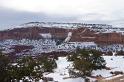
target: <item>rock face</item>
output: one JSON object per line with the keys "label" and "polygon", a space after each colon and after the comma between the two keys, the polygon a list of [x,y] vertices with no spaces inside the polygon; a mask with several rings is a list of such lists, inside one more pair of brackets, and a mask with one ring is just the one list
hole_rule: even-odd
{"label": "rock face", "polygon": [[37,39],[44,38],[39,34],[42,33],[44,34],[45,33],[51,33],[52,37],[55,38],[65,38],[67,35],[68,31],[64,29],[60,28],[49,28],[45,27],[47,28],[43,27],[39,28],[40,27],[31,27],[27,28],[16,28],[11,30],[1,31],[0,34],[0,40],[11,39]]}
{"label": "rock face", "polygon": [[85,28],[79,28],[74,30],[73,29],[71,41],[76,42],[76,41],[81,42],[90,42],[95,41],[96,36],[95,38],[96,35],[95,32],[90,30],[91,29]]}
{"label": "rock face", "polygon": [[[54,28],[40,27],[41,28],[37,27],[30,27],[28,28],[16,28],[12,30],[1,31],[0,34],[0,40],[11,39],[39,39],[44,38],[39,34],[49,34],[47,33],[51,34],[52,37],[50,38],[61,39],[65,39],[68,35],[69,32],[73,33],[72,34],[71,42],[72,41],[82,41],[86,38],[90,37],[94,37],[94,32],[89,30],[90,29],[85,28],[71,29],[58,28]],[[90,41],[92,40],[87,40]]]}
{"label": "rock face", "polygon": [[120,33],[113,32],[109,33],[98,33],[88,28],[82,27],[75,29],[67,29],[63,28],[51,27],[52,28],[48,27],[37,27],[33,26],[35,27],[21,28],[17,28],[10,30],[0,31],[0,40],[13,39],[17,40],[24,39],[33,39],[35,40],[45,38],[41,35],[47,35],[49,34],[51,39],[59,39],[64,40],[68,37],[68,33],[72,32],[70,33],[72,33],[71,36],[70,41],[73,42],[89,42],[104,43],[112,44],[113,42],[113,44],[116,43],[124,43],[124,35],[123,35]]}
{"label": "rock face", "polygon": [[96,41],[94,42],[98,43],[102,43],[113,44],[123,44],[124,42],[124,35],[123,35],[120,33],[112,32],[114,33],[101,33],[96,36]]}

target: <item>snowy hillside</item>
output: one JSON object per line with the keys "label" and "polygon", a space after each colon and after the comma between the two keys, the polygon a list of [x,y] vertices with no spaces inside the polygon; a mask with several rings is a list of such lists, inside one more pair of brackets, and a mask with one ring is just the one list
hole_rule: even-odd
{"label": "snowy hillside", "polygon": [[[54,73],[49,73],[51,74],[47,73],[44,73],[44,76],[49,77],[51,77],[55,80],[53,81],[64,82],[86,82],[83,80],[85,79],[80,77],[78,78],[70,78],[69,75],[69,70],[68,72],[69,68],[70,68],[74,67],[72,66],[72,62],[68,62],[66,58],[67,57],[58,57],[60,58],[56,61],[57,63],[57,67],[58,65],[57,69],[54,70]],[[104,78],[107,79],[111,78],[112,80],[113,76],[110,72],[119,71],[120,71],[124,72],[123,68],[124,70],[124,64],[123,66],[124,61],[124,57],[120,56],[103,56],[106,61],[107,64],[108,65],[106,66],[111,68],[111,70],[101,69],[103,70],[97,70],[92,72],[92,76],[96,76],[100,75]],[[89,78],[90,80],[90,82],[93,82],[97,79],[95,78]]]}
{"label": "snowy hillside", "polygon": [[86,47],[84,48],[93,48],[93,45],[95,48],[96,44],[92,42],[82,42],[84,43],[79,42],[75,42],[63,43],[59,45],[56,45],[56,41],[55,40],[47,39],[32,40],[27,39],[17,40],[13,40],[12,39],[8,40],[0,41],[0,49],[5,50],[2,52],[7,53],[9,53],[14,51],[14,49],[10,48],[16,45],[20,46],[18,45],[24,46],[22,45],[29,46],[33,46],[34,48],[29,50],[28,52],[23,52],[23,50],[20,54],[19,52],[18,55],[21,54],[19,55],[24,54],[28,54],[32,53],[30,54],[46,53],[54,51],[58,52],[59,51],[69,51],[74,50],[78,47],[82,48]]}
{"label": "snowy hillside", "polygon": [[106,33],[114,32],[117,31],[115,32],[124,34],[124,28],[122,27],[113,27],[112,25],[102,24],[94,24],[80,23],[65,23],[51,22],[30,22],[26,23],[16,26],[15,25],[11,27],[8,27],[12,29],[8,29],[11,30],[13,29],[11,28],[20,28],[35,27],[45,27],[54,28],[52,27],[57,28],[72,29],[81,28],[79,27],[88,28],[94,31]]}
{"label": "snowy hillside", "polygon": [[64,23],[50,22],[28,22],[30,23],[21,24],[20,27],[31,27],[35,26],[40,27],[52,27],[65,28],[75,28],[84,27],[88,27],[91,28],[89,27],[93,28],[91,27],[96,28],[112,28],[112,25],[102,24],[93,24],[79,23]]}
{"label": "snowy hillside", "polygon": [[80,23],[65,23],[51,22],[28,22],[30,23],[25,23],[18,26],[14,26],[17,28],[21,28],[34,27],[48,27],[52,28],[53,27],[58,28],[73,29],[80,28],[81,27],[85,27],[89,28],[94,31],[102,32],[107,33],[113,32],[117,31],[115,32],[124,34],[124,30],[121,29],[124,29],[124,28],[114,27],[112,25],[102,24],[94,24]]}
{"label": "snowy hillside", "polygon": [[[28,22],[30,23],[26,23],[19,26],[21,28],[16,28],[12,30],[0,31],[0,50],[1,50],[5,53],[11,53],[16,52],[17,55],[26,54],[36,54],[53,52],[54,51],[58,52],[65,51],[63,52],[73,51],[78,47],[82,49],[85,48],[92,49],[96,49],[101,51],[104,52],[112,51],[113,52],[117,51],[124,50],[124,45],[120,44],[123,43],[124,43],[124,36],[120,34],[120,31],[123,35],[124,31],[119,29],[114,28],[110,25],[104,24],[94,24],[76,23],[65,23],[47,22]],[[109,45],[102,45],[102,46],[96,43],[103,43],[101,42],[108,44],[106,43],[113,43]],[[21,50],[23,46],[23,48],[29,48]],[[117,33],[113,32],[114,31],[119,32]],[[75,28],[76,29],[71,29],[71,28]],[[105,38],[100,38],[100,37],[104,37]],[[102,35],[101,33],[102,31]],[[113,33],[111,33],[112,31]],[[102,39],[104,40],[101,40]],[[16,49],[18,50],[15,50]]]}
{"label": "snowy hillside", "polygon": [[57,45],[57,41],[55,40],[47,39],[31,40],[28,39],[16,40],[9,39],[9,40],[0,41],[0,49],[2,49],[4,53],[10,53],[15,51],[14,47],[17,46],[28,46],[28,49],[26,49],[20,52],[21,53],[16,53],[17,55],[28,54],[32,54],[47,53],[55,51],[58,52],[64,51],[66,52],[73,51],[77,48],[79,48],[84,49],[82,48],[90,49],[94,49],[99,50],[103,52],[107,52],[110,51],[114,52],[117,51],[124,50],[124,45],[119,44],[107,45],[105,46],[101,45],[103,46],[98,46],[96,43],[92,42],[66,42],[68,43],[62,42],[61,44]]}

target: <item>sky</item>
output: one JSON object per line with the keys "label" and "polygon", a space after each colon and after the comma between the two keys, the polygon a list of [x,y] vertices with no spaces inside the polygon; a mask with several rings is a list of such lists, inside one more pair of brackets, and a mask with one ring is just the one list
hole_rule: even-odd
{"label": "sky", "polygon": [[15,25],[19,25],[24,23],[31,22],[39,21],[43,22],[76,22],[87,23],[110,24],[114,26],[124,27],[124,4],[123,6],[124,0],[0,0],[0,29],[4,29],[11,28]]}

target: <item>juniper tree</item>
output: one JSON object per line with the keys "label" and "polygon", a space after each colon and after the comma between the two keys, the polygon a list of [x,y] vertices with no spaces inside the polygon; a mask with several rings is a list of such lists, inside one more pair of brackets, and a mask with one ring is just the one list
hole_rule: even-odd
{"label": "juniper tree", "polygon": [[80,74],[78,75],[86,76],[90,76],[92,71],[95,70],[105,68],[105,66],[106,64],[104,59],[101,55],[103,54],[99,51],[95,50],[82,49],[82,51],[80,48],[80,50],[73,54],[70,55],[72,56],[67,58],[69,58],[70,61],[70,59],[74,61],[73,62],[74,70],[78,70],[77,74],[78,73]]}

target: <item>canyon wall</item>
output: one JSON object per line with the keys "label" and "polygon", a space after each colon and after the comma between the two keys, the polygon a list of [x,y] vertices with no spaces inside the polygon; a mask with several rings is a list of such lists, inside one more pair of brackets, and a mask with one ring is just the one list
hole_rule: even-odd
{"label": "canyon wall", "polygon": [[113,32],[107,33],[98,33],[87,28],[81,27],[82,28],[72,29],[59,28],[51,27],[53,28],[43,27],[28,27],[26,28],[17,28],[10,30],[0,31],[0,40],[13,39],[39,39],[43,38],[40,34],[50,33],[52,37],[50,38],[57,39],[63,39],[63,40],[67,37],[69,32],[72,32],[72,36],[70,41],[73,42],[93,42],[91,41],[98,43],[105,43],[112,44],[119,43],[123,44],[124,42],[124,35],[123,35],[120,33]]}

